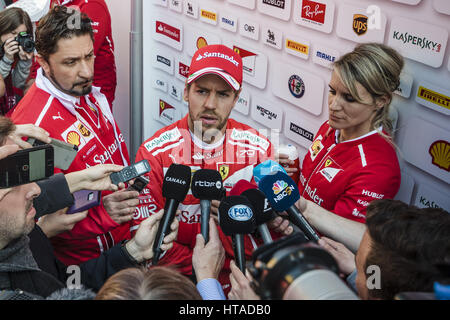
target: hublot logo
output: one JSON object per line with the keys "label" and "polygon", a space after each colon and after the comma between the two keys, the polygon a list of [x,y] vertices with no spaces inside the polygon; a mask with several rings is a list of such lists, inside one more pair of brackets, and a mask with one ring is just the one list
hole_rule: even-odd
{"label": "hublot logo", "polygon": [[285,7],[285,0],[262,0],[263,4],[265,4],[276,7],[282,9],[286,8]]}

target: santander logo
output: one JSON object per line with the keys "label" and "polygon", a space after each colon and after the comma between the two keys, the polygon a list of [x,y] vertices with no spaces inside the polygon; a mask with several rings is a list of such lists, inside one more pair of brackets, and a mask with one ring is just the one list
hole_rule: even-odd
{"label": "santander logo", "polygon": [[239,66],[239,62],[237,62],[234,58],[234,57],[218,52],[204,52],[203,55],[203,57],[200,53],[196,59],[196,61],[198,61],[205,58],[219,58],[227,60],[234,64],[235,66]]}
{"label": "santander logo", "polygon": [[318,23],[323,24],[325,20],[325,16],[326,6],[325,4],[307,0],[303,0],[302,10],[301,17],[304,19],[311,20]]}
{"label": "santander logo", "polygon": [[181,34],[180,30],[172,26],[160,21],[156,21],[156,32],[165,36],[169,37],[169,38],[178,42],[180,42],[180,34]]}

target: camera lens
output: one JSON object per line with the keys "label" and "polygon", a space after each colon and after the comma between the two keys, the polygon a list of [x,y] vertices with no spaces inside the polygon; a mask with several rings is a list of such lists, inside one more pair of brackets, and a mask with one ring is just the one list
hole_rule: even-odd
{"label": "camera lens", "polygon": [[286,247],[274,253],[272,257],[266,264],[264,275],[260,278],[259,285],[262,298],[269,299],[298,300],[325,300],[338,299],[342,300],[353,299],[358,299],[355,293],[349,289],[345,283],[338,276],[339,269],[335,260],[329,253],[313,244],[305,244]]}

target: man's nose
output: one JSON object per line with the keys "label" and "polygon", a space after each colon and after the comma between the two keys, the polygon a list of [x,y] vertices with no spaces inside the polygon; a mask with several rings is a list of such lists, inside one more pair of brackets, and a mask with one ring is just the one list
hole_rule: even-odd
{"label": "man's nose", "polygon": [[204,107],[208,109],[215,109],[217,105],[217,95],[215,93],[211,92],[207,97],[204,104]]}
{"label": "man's nose", "polygon": [[93,76],[93,68],[92,64],[86,61],[82,61],[80,66],[79,73],[78,73],[80,77],[87,79],[91,79]]}

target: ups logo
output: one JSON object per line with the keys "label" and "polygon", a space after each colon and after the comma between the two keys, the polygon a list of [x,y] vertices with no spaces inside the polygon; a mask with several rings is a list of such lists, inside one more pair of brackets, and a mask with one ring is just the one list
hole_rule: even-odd
{"label": "ups logo", "polygon": [[89,130],[82,124],[80,124],[82,123],[78,124],[78,129],[83,136],[85,137],[89,137],[91,134]]}
{"label": "ups logo", "polygon": [[368,28],[368,17],[364,15],[360,14],[354,14],[353,19],[353,29],[355,33],[359,36],[365,34]]}

